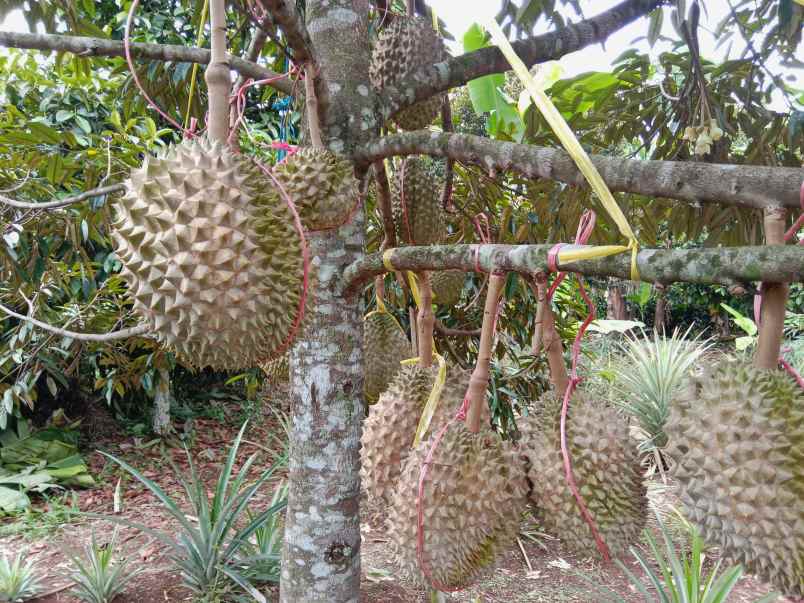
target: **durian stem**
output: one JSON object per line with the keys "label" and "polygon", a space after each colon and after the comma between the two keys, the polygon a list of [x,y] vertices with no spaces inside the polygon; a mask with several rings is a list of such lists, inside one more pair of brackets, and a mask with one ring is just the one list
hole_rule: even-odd
{"label": "durian stem", "polygon": [[229,107],[228,96],[231,85],[230,72],[226,50],[226,31],[225,0],[211,0],[210,5],[211,49],[211,59],[204,76],[208,87],[208,97],[209,109],[207,129],[210,140],[222,143],[227,141],[229,133]]}
{"label": "durian stem", "polygon": [[427,368],[432,365],[433,355],[433,334],[435,319],[432,309],[432,291],[428,272],[418,272],[417,276],[420,299],[417,324],[418,328],[419,364],[422,368]]}
{"label": "durian stem", "polygon": [[491,274],[485,304],[479,345],[477,362],[469,382],[469,386],[467,391],[468,409],[466,424],[469,430],[474,433],[479,432],[483,405],[486,401],[486,392],[490,376],[490,366],[496,319],[498,301],[507,278],[507,274]]}
{"label": "durian stem", "polygon": [[382,302],[383,304],[385,300],[385,286],[384,275],[378,275],[375,279],[375,293],[378,305]]}
{"label": "durian stem", "polygon": [[406,4],[407,12],[407,18],[411,18],[415,16],[415,0],[407,0]]}
{"label": "durian stem", "polygon": [[[537,278],[536,282],[537,296],[539,308],[537,314],[537,328],[540,333],[539,342],[547,357],[550,373],[550,377],[557,396],[562,398],[570,382],[564,358],[564,351],[561,339],[555,327],[555,318],[551,305],[551,301],[547,295],[548,290],[546,278]],[[534,346],[532,351],[535,356],[540,350]]]}
{"label": "durian stem", "polygon": [[[789,285],[785,283],[766,283],[762,282],[762,291],[760,316],[755,318],[759,324],[759,333],[756,353],[754,363],[757,368],[768,369],[774,369],[778,367],[784,326],[785,310],[789,289]],[[784,239],[786,210],[781,207],[771,207],[764,210],[764,222],[766,245],[784,245]]]}
{"label": "durian stem", "polygon": [[305,96],[307,112],[307,118],[311,144],[315,147],[324,148],[319,119],[318,108],[318,102],[315,90],[315,67],[313,63],[308,63],[305,69]]}

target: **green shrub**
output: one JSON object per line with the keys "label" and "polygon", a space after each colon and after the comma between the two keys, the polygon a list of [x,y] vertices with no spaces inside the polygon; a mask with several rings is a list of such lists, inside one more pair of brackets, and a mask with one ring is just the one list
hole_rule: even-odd
{"label": "green shrub", "polygon": [[87,603],[111,603],[125,588],[128,582],[141,571],[127,572],[128,562],[127,558],[114,559],[118,533],[116,528],[112,534],[111,540],[106,544],[98,544],[94,530],[91,535],[91,541],[86,546],[82,555],[70,549],[65,549],[65,554],[74,566],[70,574],[70,578],[75,584],[71,592],[73,596]]}

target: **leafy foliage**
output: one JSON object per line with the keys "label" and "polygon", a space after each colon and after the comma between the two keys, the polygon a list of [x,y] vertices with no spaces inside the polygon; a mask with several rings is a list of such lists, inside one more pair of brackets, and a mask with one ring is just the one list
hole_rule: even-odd
{"label": "leafy foliage", "polygon": [[183,479],[175,465],[174,470],[184,489],[185,503],[189,505],[198,523],[191,522],[176,500],[170,497],[161,487],[124,461],[106,453],[103,454],[119,465],[155,495],[166,511],[179,525],[177,536],[154,530],[138,523],[120,519],[116,521],[145,531],[167,545],[187,587],[204,600],[212,600],[237,586],[259,601],[265,600],[253,586],[243,568],[255,574],[258,562],[270,561],[270,557],[248,555],[250,537],[275,517],[286,506],[286,500],[279,500],[243,525],[241,521],[251,500],[284,462],[284,458],[259,475],[255,481],[248,483],[249,472],[258,455],[254,454],[247,459],[235,475],[234,469],[237,453],[247,425],[245,422],[231,448],[219,475],[212,498],[208,493],[205,481],[198,474],[189,452],[190,479]]}
{"label": "leafy foliage", "polygon": [[5,553],[0,558],[0,603],[14,603],[35,597],[40,588],[34,564],[30,558],[23,560],[23,554],[21,550],[18,554],[10,559]]}
{"label": "leafy foliage", "polygon": [[118,530],[115,529],[108,543],[99,543],[93,530],[90,542],[85,546],[83,554],[69,549],[64,550],[73,567],[69,577],[76,584],[70,592],[80,600],[87,603],[110,603],[124,590],[127,583],[137,575],[139,571],[128,571],[128,560],[124,558],[115,560]]}

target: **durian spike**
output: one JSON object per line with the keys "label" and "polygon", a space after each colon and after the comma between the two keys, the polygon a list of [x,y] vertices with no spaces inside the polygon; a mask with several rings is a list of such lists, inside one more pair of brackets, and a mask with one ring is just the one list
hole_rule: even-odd
{"label": "durian spike", "polygon": [[466,396],[468,404],[468,411],[466,421],[467,429],[476,434],[480,428],[482,406],[485,402],[485,397],[490,375],[490,363],[497,313],[497,304],[507,277],[507,274],[491,274],[485,305],[478,354],[477,363],[471,376]]}
{"label": "durian spike", "polygon": [[419,363],[421,367],[426,368],[432,366],[433,352],[433,332],[435,320],[432,310],[432,291],[429,278],[426,272],[417,272],[416,277],[418,282],[419,294],[419,308],[417,322],[419,349]]}
{"label": "durian spike", "polygon": [[569,384],[569,379],[564,358],[564,351],[562,341],[555,328],[555,318],[551,305],[551,300],[548,294],[547,280],[545,275],[540,275],[535,278],[535,287],[531,284],[537,296],[538,305],[532,350],[532,355],[537,356],[543,348],[548,360],[551,381],[557,397],[563,396]]}
{"label": "durian spike", "polygon": [[226,55],[226,31],[225,0],[211,0],[209,8],[210,15],[211,43],[211,56],[209,65],[205,72],[205,80],[208,86],[209,106],[207,129],[210,140],[222,143],[226,142],[229,132],[229,107],[228,96],[231,85],[229,68]]}
{"label": "durian spike", "polygon": [[[754,364],[757,368],[766,369],[774,369],[778,367],[784,326],[785,308],[790,286],[786,283],[762,283],[761,290],[761,304],[759,315],[755,317],[759,330],[756,354],[754,360]],[[779,207],[769,207],[764,209],[764,224],[766,245],[784,245],[786,209]]]}
{"label": "durian spike", "polygon": [[305,97],[307,113],[307,118],[310,137],[311,142],[314,147],[324,147],[321,132],[318,111],[318,103],[315,91],[315,65],[311,62],[305,66],[304,82],[305,84]]}

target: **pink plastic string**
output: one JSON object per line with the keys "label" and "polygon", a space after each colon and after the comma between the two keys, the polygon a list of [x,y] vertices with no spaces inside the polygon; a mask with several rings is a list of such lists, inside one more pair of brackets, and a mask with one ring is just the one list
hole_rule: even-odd
{"label": "pink plastic string", "polygon": [[[573,343],[572,352],[571,371],[569,377],[569,382],[563,398],[560,421],[560,442],[566,481],[577,503],[582,516],[589,527],[599,551],[606,562],[610,561],[611,557],[609,549],[600,534],[596,524],[587,507],[582,497],[573,473],[572,462],[567,441],[567,419],[570,399],[581,380],[577,371],[582,339],[588,327],[596,319],[596,309],[585,288],[581,277],[576,275],[581,295],[588,309],[588,315],[581,325]],[[596,217],[595,211],[587,210],[581,217],[576,235],[575,244],[586,244],[594,228]],[[558,244],[552,248],[548,254],[548,267],[551,272],[557,272],[558,253],[563,244]],[[548,303],[554,294],[558,286],[567,274],[559,272],[547,295]]]}
{"label": "pink plastic string", "polygon": [[289,195],[281,183],[274,175],[271,170],[260,162],[255,160],[260,169],[271,179],[285,201],[293,216],[294,225],[301,240],[303,264],[303,284],[296,317],[289,333],[274,355],[266,360],[269,361],[279,357],[284,353],[293,341],[298,333],[305,313],[309,284],[310,253],[302,223],[296,207]]}
{"label": "pink plastic string", "polygon": [[258,80],[248,79],[235,93],[229,102],[235,105],[237,117],[233,125],[227,142],[231,145],[235,137],[245,115],[246,101],[246,92],[248,88],[255,86],[269,84],[285,77],[291,77],[299,73],[297,66],[292,66],[290,70],[286,73],[269,78]]}
{"label": "pink plastic string", "polygon": [[179,130],[181,130],[186,137],[191,138],[195,136],[194,132],[186,128],[175,120],[159,107],[152,99],[145,90],[140,81],[131,55],[130,42],[130,36],[134,16],[139,4],[140,0],[133,0],[127,18],[125,25],[123,42],[124,46],[124,53],[135,84],[149,105],[166,120]]}
{"label": "pink plastic string", "polygon": [[[800,190],[800,205],[802,212],[796,221],[789,230],[785,233],[784,238],[785,242],[792,240],[804,226],[804,182],[803,180]],[[798,244],[804,244],[804,237],[798,241]]]}

